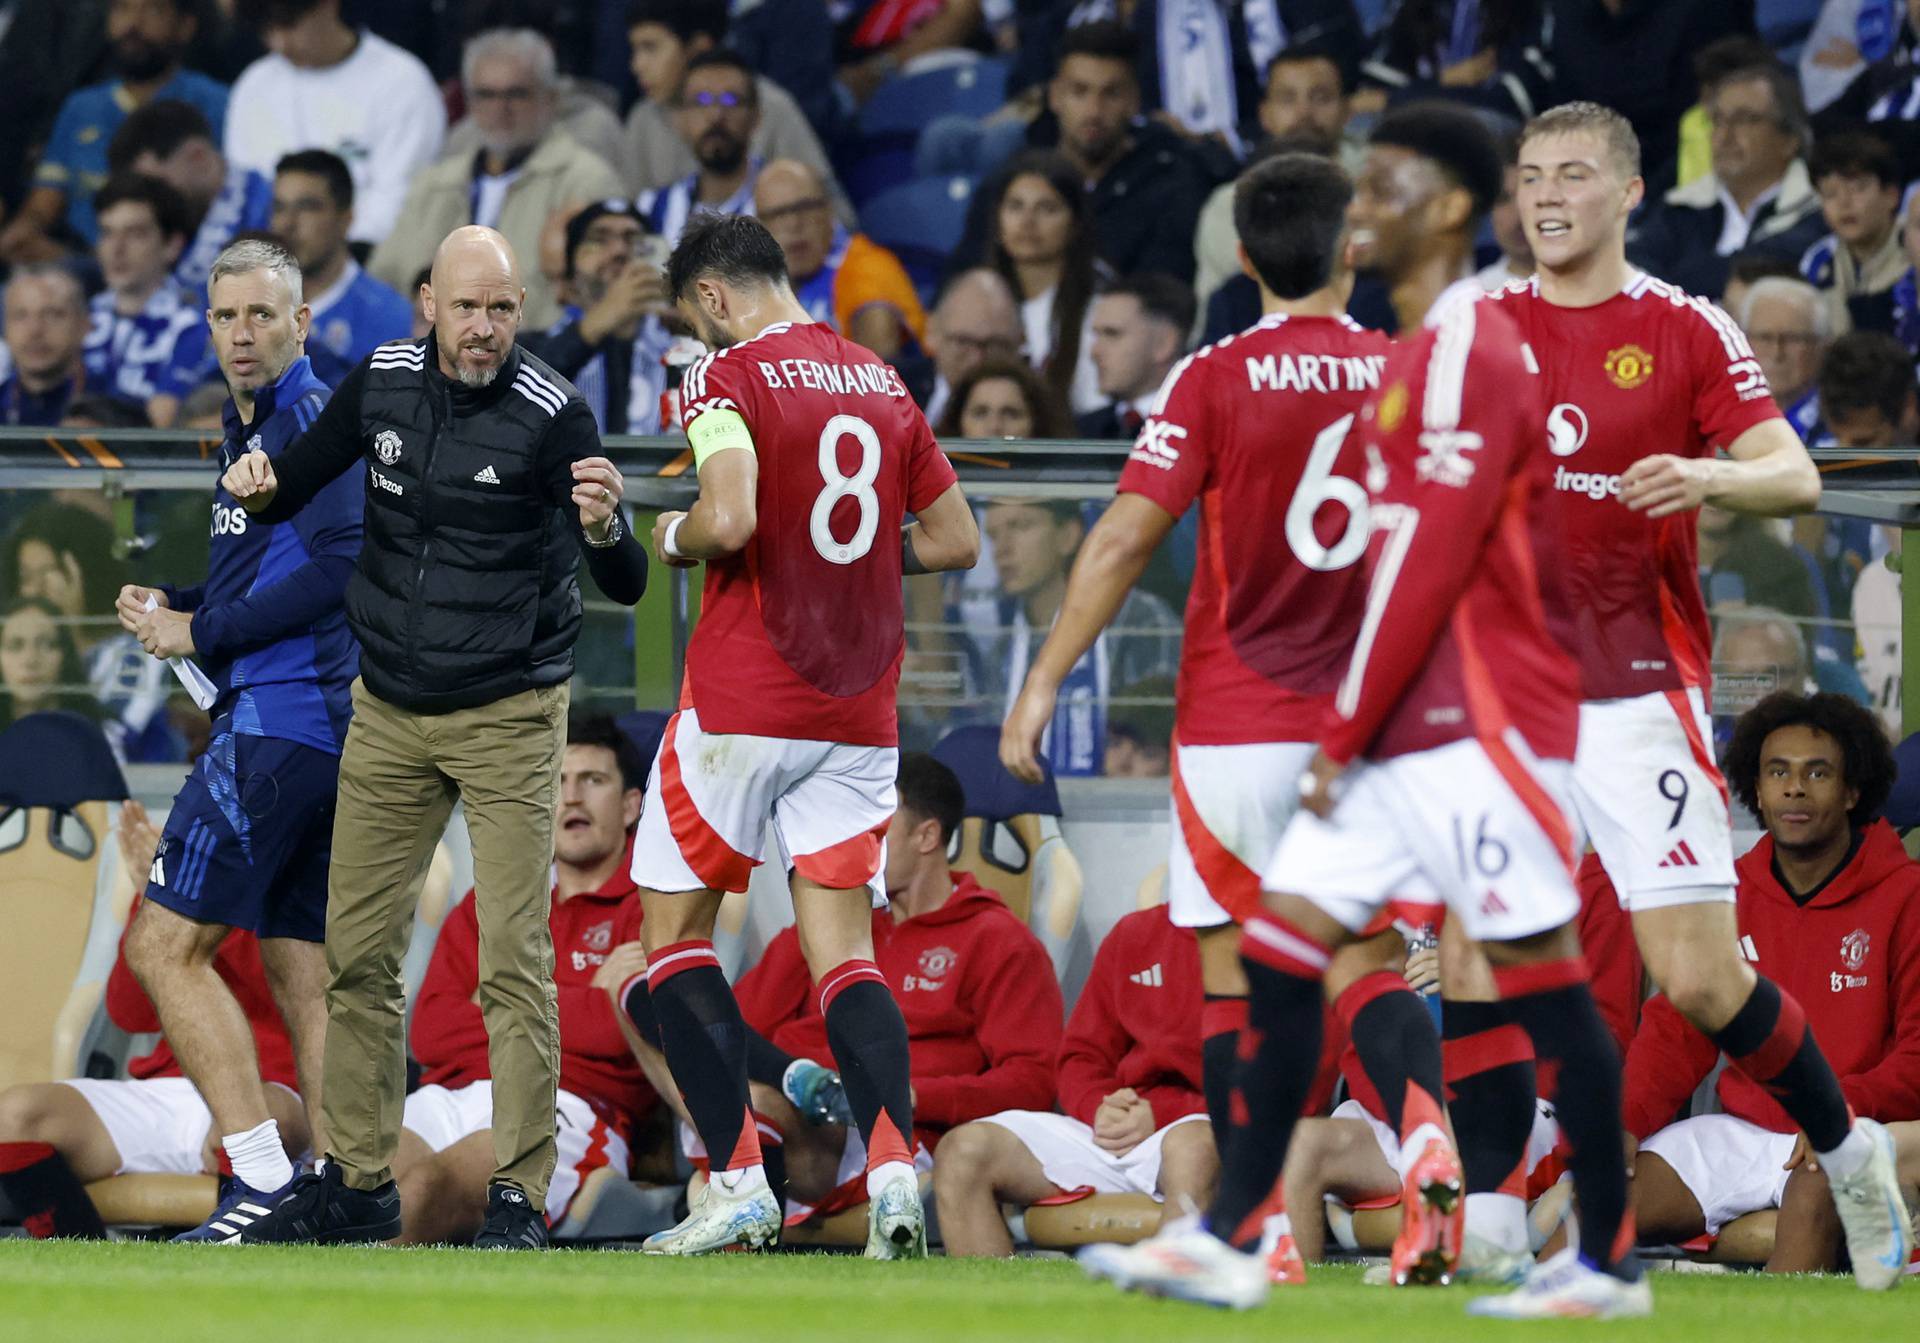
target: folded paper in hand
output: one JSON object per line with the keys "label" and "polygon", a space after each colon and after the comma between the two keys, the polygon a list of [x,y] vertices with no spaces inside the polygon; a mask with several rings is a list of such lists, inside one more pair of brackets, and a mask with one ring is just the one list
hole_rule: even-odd
{"label": "folded paper in hand", "polygon": [[[168,659],[169,666],[199,709],[209,710],[218,698],[218,690],[202,670],[193,662],[183,657],[173,657]],[[160,609],[157,601],[150,593],[145,604],[145,610],[150,611]]]}

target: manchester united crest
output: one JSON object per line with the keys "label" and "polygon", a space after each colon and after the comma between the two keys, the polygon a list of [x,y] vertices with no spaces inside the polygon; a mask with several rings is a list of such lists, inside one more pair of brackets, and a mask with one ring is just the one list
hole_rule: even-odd
{"label": "manchester united crest", "polygon": [[958,953],[948,947],[936,947],[924,951],[919,958],[917,968],[920,975],[928,979],[937,980],[944,979],[953,969],[957,963]]}
{"label": "manchester united crest", "polygon": [[396,462],[401,454],[402,444],[398,433],[390,429],[385,429],[375,436],[374,445],[375,454],[382,464],[391,466]]}
{"label": "manchester united crest", "polygon": [[1629,344],[1610,351],[1606,357],[1604,367],[1609,378],[1617,386],[1625,390],[1640,388],[1651,376],[1653,371],[1653,356],[1639,345]]}
{"label": "manchester united crest", "polygon": [[1842,939],[1840,950],[1840,959],[1845,969],[1850,972],[1858,972],[1864,964],[1870,952],[1870,935],[1864,930],[1857,929]]}

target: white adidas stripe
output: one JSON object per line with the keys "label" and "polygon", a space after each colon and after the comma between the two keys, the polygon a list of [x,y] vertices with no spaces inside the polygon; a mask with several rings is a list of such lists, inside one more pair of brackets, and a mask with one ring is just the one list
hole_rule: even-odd
{"label": "white adidas stripe", "polygon": [[532,367],[523,363],[516,378],[524,378],[558,399],[562,406],[565,402],[565,394],[563,390]]}
{"label": "white adidas stripe", "polygon": [[564,399],[531,383],[524,377],[517,377],[513,385],[515,390],[546,411],[550,415],[555,415],[564,405]]}

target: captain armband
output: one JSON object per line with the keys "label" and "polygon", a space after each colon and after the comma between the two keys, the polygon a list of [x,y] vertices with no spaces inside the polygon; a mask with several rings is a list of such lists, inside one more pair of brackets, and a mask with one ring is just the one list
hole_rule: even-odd
{"label": "captain armband", "polygon": [[755,446],[747,424],[738,412],[730,409],[714,409],[699,415],[688,427],[687,432],[697,471],[714,455],[722,451],[738,448],[753,454]]}

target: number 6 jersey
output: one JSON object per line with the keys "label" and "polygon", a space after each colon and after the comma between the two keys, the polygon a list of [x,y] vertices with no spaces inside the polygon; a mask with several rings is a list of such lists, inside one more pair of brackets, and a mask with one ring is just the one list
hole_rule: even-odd
{"label": "number 6 jersey", "polygon": [[1347,318],[1274,315],[1187,358],[1169,376],[1120,476],[1118,492],[1138,494],[1177,517],[1199,502],[1199,538],[1177,685],[1176,738],[1185,746],[1316,740],[1323,729],[1331,696],[1347,666],[1366,599],[1361,565],[1369,534],[1364,459],[1352,427],[1365,398],[1378,386],[1391,341]]}
{"label": "number 6 jersey", "polygon": [[730,409],[743,417],[753,438],[758,467],[756,528],[744,550],[707,563],[700,617],[689,646],[683,702],[696,708],[703,731],[881,746],[897,744],[896,690],[904,647],[900,530],[906,516],[932,504],[957,478],[894,369],[824,325],[781,323],[692,365],[683,381],[684,422],[690,431],[701,415]]}

